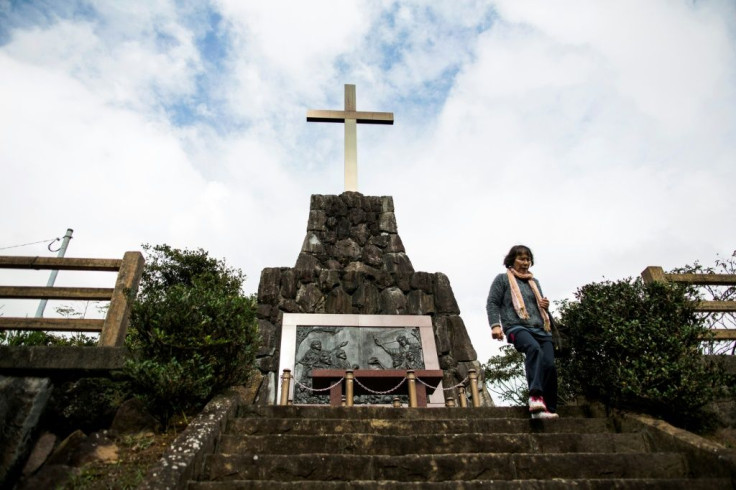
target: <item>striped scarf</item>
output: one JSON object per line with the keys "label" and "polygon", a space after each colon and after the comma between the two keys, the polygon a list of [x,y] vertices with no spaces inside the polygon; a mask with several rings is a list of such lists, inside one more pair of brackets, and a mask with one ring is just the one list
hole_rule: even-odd
{"label": "striped scarf", "polygon": [[507,273],[511,291],[511,295],[513,306],[518,316],[522,319],[529,319],[530,317],[526,307],[516,278],[527,280],[529,285],[534,293],[539,311],[544,323],[544,331],[550,332],[551,328],[549,316],[546,310],[542,308],[540,304],[542,297],[536,283],[533,279],[532,273],[521,274],[512,268],[508,268]]}

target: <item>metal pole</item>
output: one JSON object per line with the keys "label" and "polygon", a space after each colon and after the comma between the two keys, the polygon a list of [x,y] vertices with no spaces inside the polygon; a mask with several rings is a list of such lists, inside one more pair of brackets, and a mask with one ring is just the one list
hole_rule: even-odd
{"label": "metal pole", "polygon": [[409,407],[416,408],[418,405],[416,386],[416,376],[414,370],[407,370],[406,376],[408,384]]}
{"label": "metal pole", "polygon": [[283,369],[282,381],[281,392],[280,405],[285,407],[288,403],[289,399],[290,384],[291,376],[291,369]]}
{"label": "metal pole", "polygon": [[348,369],[350,370],[346,370],[345,379],[346,406],[350,407],[354,406],[354,374],[352,369]]}
{"label": "metal pole", "polygon": [[[73,231],[72,229],[67,229],[66,233],[62,240],[62,243],[57,255],[58,258],[63,258],[67,249],[69,242],[72,237]],[[44,313],[45,308],[48,300],[46,299],[42,299],[39,304],[35,316],[37,318],[42,318]],[[58,270],[52,270],[49,278],[47,283],[47,287],[51,287],[54,285],[56,278],[58,274]]]}

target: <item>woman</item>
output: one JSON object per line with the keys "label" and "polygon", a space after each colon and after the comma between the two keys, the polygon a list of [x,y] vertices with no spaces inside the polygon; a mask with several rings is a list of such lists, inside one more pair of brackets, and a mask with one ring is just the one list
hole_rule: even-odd
{"label": "woman", "polygon": [[525,369],[530,393],[529,408],[532,418],[556,418],[557,390],[557,375],[554,360],[554,348],[548,311],[549,300],[543,296],[539,283],[528,270],[534,263],[533,255],[530,249],[523,245],[517,245],[511,248],[503,262],[508,272],[497,275],[492,284],[487,301],[486,309],[493,339],[503,340],[505,335],[515,348],[525,356]]}

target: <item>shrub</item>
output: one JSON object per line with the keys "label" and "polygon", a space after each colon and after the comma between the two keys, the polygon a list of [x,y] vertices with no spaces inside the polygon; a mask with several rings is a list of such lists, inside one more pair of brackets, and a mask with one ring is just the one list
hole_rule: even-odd
{"label": "shrub", "polygon": [[126,364],[125,370],[133,389],[165,427],[173,414],[182,412],[187,413],[200,409],[210,397],[232,385],[244,383],[253,365],[259,341],[255,314],[256,302],[253,296],[244,296],[240,290],[245,277],[239,270],[228,268],[224,262],[209,257],[207,252],[201,249],[195,251],[174,249],[166,245],[154,246],[144,245],[147,261],[142,277],[139,294],[132,308],[129,333],[126,342],[133,354],[133,359]]}
{"label": "shrub", "polygon": [[561,318],[569,333],[570,357],[562,360],[565,372],[576,380],[587,397],[599,400],[610,406],[643,410],[666,419],[678,425],[693,427],[704,421],[703,407],[714,399],[722,382],[722,371],[716,366],[705,362],[700,350],[701,339],[708,339],[708,330],[694,312],[693,303],[689,300],[686,287],[680,285],[656,283],[644,285],[641,279],[613,282],[608,281],[584,286],[575,293],[576,301],[563,301],[561,311]]}

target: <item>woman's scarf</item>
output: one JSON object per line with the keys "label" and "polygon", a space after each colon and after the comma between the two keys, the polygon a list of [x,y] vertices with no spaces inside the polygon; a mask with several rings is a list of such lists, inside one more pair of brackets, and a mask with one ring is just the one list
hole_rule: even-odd
{"label": "woman's scarf", "polygon": [[551,330],[550,320],[547,311],[541,307],[541,303],[542,297],[536,283],[533,279],[533,275],[529,272],[525,274],[519,272],[511,268],[507,268],[507,274],[511,290],[511,295],[513,306],[518,316],[522,319],[529,319],[530,317],[526,307],[516,278],[527,280],[536,298],[538,308],[544,323],[544,330],[548,332]]}

